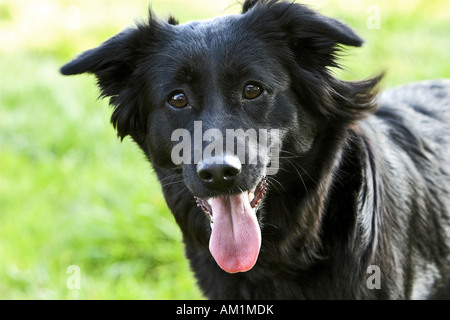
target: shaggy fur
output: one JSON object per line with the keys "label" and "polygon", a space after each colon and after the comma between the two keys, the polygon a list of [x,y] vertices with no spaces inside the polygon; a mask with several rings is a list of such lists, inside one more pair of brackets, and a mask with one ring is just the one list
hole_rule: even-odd
{"label": "shaggy fur", "polygon": [[[363,41],[345,24],[317,13],[300,4],[273,0],[246,0],[241,14],[179,25],[175,17],[162,22],[151,13],[148,23],[125,30],[96,48],[84,53],[60,69],[64,75],[91,73],[96,76],[103,97],[109,97],[113,107],[112,122],[120,138],[130,136],[146,154],[160,180],[167,203],[182,231],[187,256],[205,296],[215,299],[373,299],[450,298],[450,134],[450,80],[420,82],[389,90],[378,96],[376,87],[382,76],[358,82],[348,82],[336,79],[329,69],[338,66],[337,57],[343,46],[361,46]],[[206,214],[196,206],[196,198],[218,197],[254,188],[263,175],[269,162],[255,165],[243,164],[241,173],[233,185],[225,188],[210,188],[199,178],[196,164],[175,165],[170,158],[175,143],[170,136],[176,128],[184,128],[193,133],[193,122],[202,120],[203,129],[275,128],[281,131],[280,169],[276,175],[268,177],[268,190],[257,213],[262,241],[257,263],[247,272],[230,274],[220,268],[208,250],[211,228]],[[258,98],[250,100],[242,97],[242,90],[249,81],[256,82],[264,89]],[[186,107],[177,109],[168,103],[174,92],[184,92],[190,101]],[[380,269],[380,288],[368,287],[373,265]]]}

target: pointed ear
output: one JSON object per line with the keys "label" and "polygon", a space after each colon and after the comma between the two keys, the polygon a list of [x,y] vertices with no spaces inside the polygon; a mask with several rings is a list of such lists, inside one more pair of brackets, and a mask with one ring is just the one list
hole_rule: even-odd
{"label": "pointed ear", "polygon": [[[286,25],[294,35],[300,38],[318,38],[318,44],[339,45],[337,44],[359,47],[364,43],[363,39],[359,36],[346,24],[338,20],[324,16],[302,5],[292,5],[293,9],[291,13],[297,16],[297,23],[289,25]],[[322,41],[327,41],[324,43],[320,42]]]}
{"label": "pointed ear", "polygon": [[98,85],[101,90],[101,97],[110,97],[110,104],[115,108],[111,118],[111,122],[117,130],[119,138],[123,138],[129,135],[139,144],[145,139],[146,123],[145,107],[141,105],[141,103],[135,91],[139,90],[139,86],[143,86],[142,82],[135,79],[135,72],[137,68],[137,64],[142,53],[149,44],[145,42],[150,38],[145,27],[141,26],[140,27],[126,30],[111,38],[98,47],[87,51],[83,53],[73,60],[62,67],[60,70],[63,75],[72,75],[84,73],[94,74],[97,78]]}
{"label": "pointed ear", "polygon": [[98,47],[87,51],[83,53],[70,62],[63,66],[60,70],[63,75],[72,75],[86,73],[95,74],[98,80],[98,84],[102,92],[102,96],[114,96],[119,94],[128,81],[135,68],[135,52],[133,52],[131,43],[135,37],[136,29],[128,29],[111,38]]}
{"label": "pointed ear", "polygon": [[264,36],[268,36],[268,41],[275,41],[276,50],[274,52],[280,61],[284,61],[285,65],[289,71],[293,85],[295,91],[302,101],[302,105],[332,123],[350,124],[363,118],[377,109],[376,97],[377,93],[377,86],[383,75],[365,81],[353,82],[342,81],[333,77],[328,67],[339,67],[338,60],[338,55],[343,46],[361,46],[364,42],[350,27],[339,21],[322,15],[305,6],[289,0],[247,0],[245,4],[250,23],[258,25],[258,30],[264,30]]}
{"label": "pointed ear", "polygon": [[310,66],[338,66],[335,61],[336,55],[339,51],[342,45],[360,47],[363,43],[363,39],[358,36],[349,26],[335,19],[324,16],[314,11],[303,5],[289,1],[273,0],[247,0],[244,5],[247,11],[254,7],[255,11],[259,9],[266,10],[266,14],[269,14],[276,19],[277,23],[283,30],[289,45],[293,53],[298,56],[298,61]]}
{"label": "pointed ear", "polygon": [[338,55],[344,45],[358,47],[363,44],[363,40],[347,25],[337,20],[322,15],[302,5],[273,0],[273,8],[284,31],[288,38],[288,45],[299,68],[292,68],[296,70],[293,77],[297,79],[297,92],[307,104],[312,106],[329,120],[350,124],[363,118],[377,109],[376,97],[378,92],[377,86],[383,75],[363,81],[347,82],[333,77],[328,68],[333,67],[339,68]]}
{"label": "pointed ear", "polygon": [[242,13],[245,13],[256,5],[260,0],[246,0],[244,4],[243,3],[243,8]]}

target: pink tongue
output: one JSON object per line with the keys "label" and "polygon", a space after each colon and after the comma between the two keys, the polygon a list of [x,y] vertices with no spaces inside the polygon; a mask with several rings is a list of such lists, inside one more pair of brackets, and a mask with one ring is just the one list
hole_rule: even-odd
{"label": "pink tongue", "polygon": [[256,215],[249,202],[247,192],[236,195],[226,196],[214,198],[209,201],[212,208],[214,224],[213,222],[212,232],[209,244],[210,251],[215,260],[222,269],[229,273],[244,272],[249,270],[253,267],[257,260],[261,244],[261,232]]}

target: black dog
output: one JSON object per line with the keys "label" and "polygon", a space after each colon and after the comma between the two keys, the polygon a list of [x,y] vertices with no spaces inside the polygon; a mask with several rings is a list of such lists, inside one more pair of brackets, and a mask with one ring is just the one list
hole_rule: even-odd
{"label": "black dog", "polygon": [[94,73],[104,97],[109,97],[114,110],[111,120],[121,139],[129,135],[146,154],[160,180],[167,203],[183,233],[186,252],[203,292],[210,298],[246,298],[278,299],[317,298],[369,299],[450,298],[450,125],[450,81],[444,80],[407,85],[377,96],[377,86],[382,76],[359,82],[344,82],[333,77],[330,68],[338,66],[336,59],[342,46],[361,46],[364,41],[343,23],[323,16],[299,4],[274,0],[246,0],[242,14],[179,25],[173,17],[164,22],[151,15],[148,22],[120,33],[97,48],[87,51],[60,69],[64,75]]}

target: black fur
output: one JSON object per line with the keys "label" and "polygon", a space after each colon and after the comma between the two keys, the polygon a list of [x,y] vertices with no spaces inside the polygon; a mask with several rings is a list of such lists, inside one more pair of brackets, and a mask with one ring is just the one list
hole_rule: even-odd
{"label": "black fur", "polygon": [[[180,25],[172,16],[167,23],[151,15],[148,22],[120,33],[97,48],[87,51],[60,69],[66,75],[88,72],[96,75],[103,97],[109,97],[114,110],[111,120],[121,139],[130,135],[146,154],[160,180],[167,203],[182,231],[187,255],[203,292],[208,298],[243,299],[283,299],[312,298],[369,299],[450,298],[450,195],[450,124],[450,80],[418,83],[390,90],[378,96],[376,87],[382,76],[358,82],[346,82],[334,78],[329,68],[339,66],[336,59],[342,46],[361,46],[363,41],[345,24],[323,16],[299,4],[273,0],[246,0],[242,14]],[[281,130],[280,171],[274,176],[269,176],[269,189],[258,212],[262,236],[262,246],[256,265],[248,272],[231,274],[220,269],[207,248],[211,231],[206,215],[196,205],[194,197],[208,197],[249,189],[257,183],[265,169],[262,165],[243,165],[242,174],[234,186],[226,190],[210,190],[199,181],[193,165],[174,165],[170,156],[174,143],[170,135],[176,128],[185,128],[192,132],[195,120],[202,120],[205,129],[276,128]],[[251,101],[242,98],[242,88],[248,80],[259,82],[265,90],[259,98]],[[170,93],[182,89],[189,98],[188,108],[176,110],[167,103]],[[381,272],[381,289],[369,288],[367,283],[370,265],[377,265]]]}

